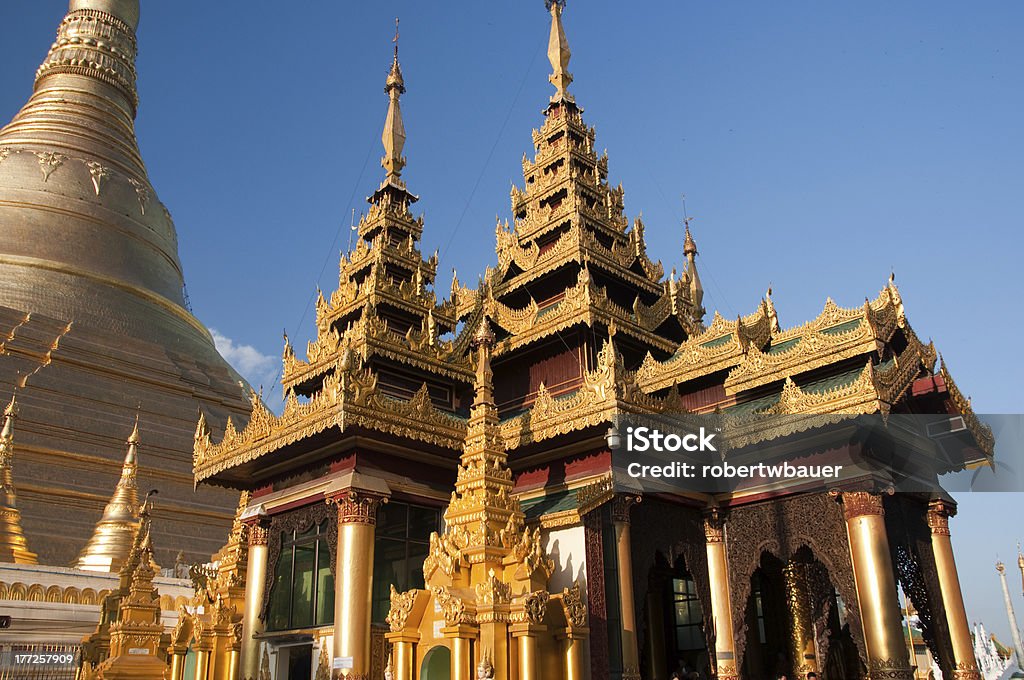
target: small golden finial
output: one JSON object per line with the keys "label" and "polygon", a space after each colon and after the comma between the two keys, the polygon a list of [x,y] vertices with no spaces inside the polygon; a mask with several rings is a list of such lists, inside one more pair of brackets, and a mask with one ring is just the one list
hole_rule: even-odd
{"label": "small golden finial", "polygon": [[129,445],[137,446],[140,442],[139,431],[139,414],[137,411],[135,418],[133,429],[127,441]]}
{"label": "small golden finial", "polygon": [[0,437],[5,441],[12,439],[13,421],[18,416],[18,409],[16,401],[16,391],[12,395],[11,400],[5,408],[3,413],[4,417],[4,421],[2,433]]}

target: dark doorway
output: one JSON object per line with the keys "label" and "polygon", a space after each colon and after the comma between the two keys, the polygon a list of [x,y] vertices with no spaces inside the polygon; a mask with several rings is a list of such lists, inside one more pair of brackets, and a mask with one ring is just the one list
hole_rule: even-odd
{"label": "dark doorway", "polygon": [[640,653],[644,658],[644,675],[656,680],[667,677],[674,671],[697,672],[704,678],[710,677],[710,664],[704,627],[703,612],[696,585],[681,556],[671,563],[659,552],[649,575],[649,588],[646,602],[644,648]]}
{"label": "dark doorway", "polygon": [[310,680],[312,669],[312,645],[293,646],[289,650],[287,680]]}

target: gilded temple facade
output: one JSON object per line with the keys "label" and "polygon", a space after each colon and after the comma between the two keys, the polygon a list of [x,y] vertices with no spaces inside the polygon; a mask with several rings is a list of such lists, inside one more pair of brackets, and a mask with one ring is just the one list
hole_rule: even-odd
{"label": "gilded temple facade", "polygon": [[912,607],[922,624],[922,639],[946,678],[979,677],[948,535],[956,504],[944,493],[890,493],[890,483],[869,475],[847,478],[827,491],[742,485],[728,493],[646,493],[614,484],[612,447],[615,424],[623,417],[720,414],[744,421],[749,441],[781,442],[772,455],[806,457],[851,453],[852,443],[798,444],[757,424],[758,418],[938,413],[957,418],[963,433],[951,454],[926,466],[928,476],[987,462],[994,443],[934,350],[913,332],[894,280],[858,308],[841,308],[829,299],[819,317],[796,327],[781,327],[770,292],[744,317],[706,319],[695,239],[685,224],[679,275],[647,255],[642,221],[625,218],[623,190],[608,183],[608,158],[595,152],[595,135],[570,91],[569,51],[560,2],[550,1],[549,57],[555,91],[533,136],[534,157],[523,159],[523,185],[511,191],[511,219],[496,226],[496,262],[472,288],[455,279],[446,300],[432,290],[438,262],[418,250],[425,223],[409,211],[416,198],[401,179],[406,134],[399,105],[406,86],[396,53],[386,84],[389,105],[383,136],[385,176],[358,226],[359,244],[341,259],[339,289],[317,300],[316,336],[301,359],[286,338],[283,360],[284,411],[276,416],[253,393],[248,425],[214,439],[202,417],[195,434],[194,467],[197,482],[251,492],[238,516],[248,541],[237,643],[238,668],[209,676],[267,680],[331,678],[661,679],[681,669],[724,680],[817,672],[822,678],[914,678],[901,612]]}
{"label": "gilded temple facade", "polygon": [[932,656],[950,677],[978,677],[948,534],[955,503],[941,495],[886,494],[885,487],[862,479],[826,493],[740,489],[726,496],[622,493],[613,483],[607,429],[622,415],[675,413],[753,415],[947,413],[960,417],[971,435],[960,456],[935,473],[985,461],[993,445],[935,352],[913,332],[893,281],[860,308],[844,309],[829,301],[818,318],[796,328],[781,328],[769,293],[745,318],[705,320],[694,238],[684,232],[682,273],[669,275],[646,255],[643,222],[625,220],[622,188],[608,186],[608,159],[594,152],[594,134],[568,90],[570,54],[558,3],[550,3],[553,95],[534,137],[535,158],[523,160],[524,187],[512,189],[512,222],[497,226],[497,263],[473,289],[455,280],[448,298],[439,302],[431,288],[438,263],[418,251],[424,223],[409,212],[416,199],[401,178],[405,132],[399,101],[406,88],[396,53],[386,84],[389,106],[383,138],[385,176],[358,228],[361,241],[341,262],[339,288],[317,303],[317,335],[301,360],[286,339],[282,384],[289,395],[282,415],[272,414],[254,393],[248,425],[214,442],[203,417],[195,433],[196,481],[252,492],[238,515],[235,545],[247,536],[246,554],[219,581],[232,610],[223,620],[235,637],[220,649],[196,636],[177,645],[200,644],[212,677],[273,678],[577,678],[659,678],[680,666],[722,678],[817,672],[826,677],[913,678],[897,593],[912,601]]}

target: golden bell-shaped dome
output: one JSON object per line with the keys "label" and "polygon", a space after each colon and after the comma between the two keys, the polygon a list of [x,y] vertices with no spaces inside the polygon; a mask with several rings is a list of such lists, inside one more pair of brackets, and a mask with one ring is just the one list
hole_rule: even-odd
{"label": "golden bell-shaped dome", "polygon": [[[81,523],[51,521],[60,511],[61,492],[71,486],[98,499],[109,493],[111,464],[121,457],[116,443],[124,437],[118,425],[139,410],[153,431],[151,471],[160,481],[165,519],[156,534],[193,536],[188,551],[197,557],[217,549],[234,503],[234,494],[214,490],[196,498],[190,476],[192,435],[197,409],[202,407],[217,429],[233,414],[237,424],[249,411],[238,375],[217,352],[211,334],[187,309],[175,226],[151,184],[135,138],[138,0],[71,0],[49,52],[37,70],[32,95],[10,123],[0,130],[0,337],[12,337],[0,345],[0,386],[4,393],[16,387],[27,416],[20,424],[24,466],[18,478],[37,492],[18,499],[24,529],[44,564],[72,563],[90,534]],[[48,472],[69,460],[75,460],[75,478]],[[183,546],[157,540],[169,553]]]}
{"label": "golden bell-shaped dome", "polygon": [[0,133],[0,305],[175,346],[177,350],[209,358],[214,349],[209,334],[186,308],[175,226],[148,179],[133,130],[137,103],[135,59],[138,0],[72,0],[54,43],[37,73],[33,94],[24,107]]}

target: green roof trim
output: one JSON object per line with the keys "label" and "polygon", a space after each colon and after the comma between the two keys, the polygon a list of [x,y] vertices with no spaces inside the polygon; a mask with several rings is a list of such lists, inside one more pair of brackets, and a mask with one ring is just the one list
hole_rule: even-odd
{"label": "green roof trim", "polygon": [[733,415],[751,415],[765,410],[775,405],[779,400],[781,396],[781,390],[780,392],[737,404],[723,409],[723,412]]}
{"label": "green roof trim", "polygon": [[802,340],[802,337],[799,337],[781,342],[777,344],[773,344],[766,352],[768,354],[780,354],[792,348]]}
{"label": "green roof trim", "polygon": [[821,333],[829,335],[838,335],[855,329],[862,323],[862,319],[853,319],[848,321],[822,330]]}
{"label": "green roof trim", "polygon": [[700,344],[701,347],[710,348],[714,348],[722,346],[730,342],[734,338],[732,333],[701,343]]}
{"label": "green roof trim", "polygon": [[565,490],[543,496],[521,501],[521,508],[525,514],[527,521],[538,520],[541,516],[549,514],[573,510],[578,508],[575,490]]}

